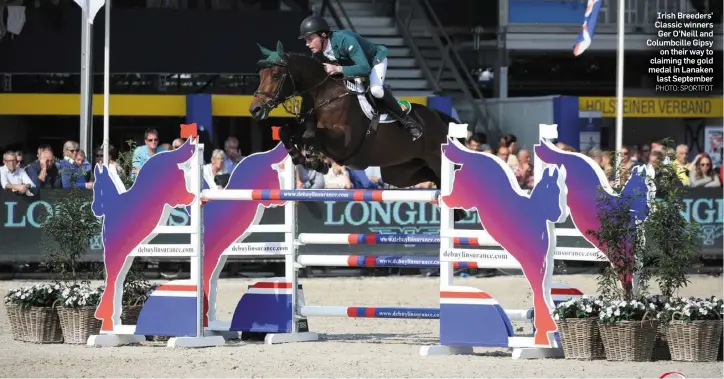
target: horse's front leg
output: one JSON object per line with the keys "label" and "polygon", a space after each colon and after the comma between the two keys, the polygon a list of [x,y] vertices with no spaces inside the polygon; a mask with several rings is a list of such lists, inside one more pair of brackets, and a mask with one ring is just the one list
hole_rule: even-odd
{"label": "horse's front leg", "polygon": [[294,164],[296,165],[305,163],[305,158],[304,156],[294,143],[293,138],[294,134],[292,129],[289,125],[285,125],[280,128],[279,132],[279,136],[282,143],[288,152]]}

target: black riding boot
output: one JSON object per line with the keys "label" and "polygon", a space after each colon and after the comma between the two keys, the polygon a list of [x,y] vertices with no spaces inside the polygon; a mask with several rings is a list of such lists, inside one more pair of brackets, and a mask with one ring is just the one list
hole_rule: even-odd
{"label": "black riding boot", "polygon": [[387,111],[393,115],[405,128],[407,132],[411,135],[414,141],[421,137],[423,133],[422,127],[414,120],[406,114],[390,91],[385,90],[382,102]]}

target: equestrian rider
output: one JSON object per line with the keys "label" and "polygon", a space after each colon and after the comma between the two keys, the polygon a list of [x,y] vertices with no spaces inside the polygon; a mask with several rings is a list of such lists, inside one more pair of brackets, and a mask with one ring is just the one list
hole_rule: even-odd
{"label": "equestrian rider", "polygon": [[[385,109],[404,125],[407,132],[416,140],[422,135],[422,127],[405,113],[391,93],[384,87],[387,65],[387,48],[381,45],[377,45],[349,30],[343,30],[331,31],[329,25],[323,17],[316,15],[312,15],[303,20],[300,26],[300,39],[304,39],[307,47],[324,62],[334,62],[339,64],[324,63],[325,70],[329,75],[342,74],[345,78],[364,77],[369,77],[370,92],[376,99],[380,99]],[[308,124],[303,138],[314,138],[314,132],[315,126]]]}

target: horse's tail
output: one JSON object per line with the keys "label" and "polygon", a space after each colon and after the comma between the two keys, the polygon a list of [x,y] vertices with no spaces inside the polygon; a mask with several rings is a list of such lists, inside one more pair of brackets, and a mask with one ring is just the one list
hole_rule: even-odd
{"label": "horse's tail", "polygon": [[[453,117],[443,112],[436,109],[430,109],[433,110],[438,115],[445,124],[447,130],[447,126],[451,123],[460,124],[461,122]],[[462,138],[457,138],[458,141],[464,144],[466,139]]]}

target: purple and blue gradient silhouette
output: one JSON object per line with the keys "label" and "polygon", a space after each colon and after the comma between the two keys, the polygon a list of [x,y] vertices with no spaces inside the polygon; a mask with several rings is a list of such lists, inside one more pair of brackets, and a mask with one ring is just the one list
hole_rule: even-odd
{"label": "purple and blue gradient silhouette", "polygon": [[535,317],[534,322],[535,329],[534,344],[540,346],[552,346],[554,333],[557,327],[551,315],[553,304],[549,282],[546,278],[553,268],[553,256],[555,249],[555,238],[551,239],[555,224],[566,219],[566,189],[564,184],[566,176],[566,169],[552,168],[547,172],[529,195],[520,188],[510,167],[502,160],[494,155],[467,150],[456,141],[452,140],[442,146],[443,154],[451,161],[462,166],[454,175],[452,192],[440,199],[449,207],[477,211],[483,228],[509,253],[518,261],[533,292]]}
{"label": "purple and blue gradient silhouette", "polygon": [[[565,185],[569,188],[567,203],[574,224],[587,240],[605,254],[608,250],[606,244],[591,235],[589,231],[600,232],[599,208],[610,206],[614,209],[623,202],[630,203],[633,216],[630,221],[632,223],[644,221],[649,211],[649,201],[655,189],[647,181],[647,172],[644,166],[635,167],[629,179],[625,184],[620,194],[616,194],[609,184],[603,169],[590,158],[584,154],[563,151],[546,141],[542,141],[533,148],[537,157],[547,164],[565,168],[567,172],[576,174],[567,176]],[[631,255],[635,236],[631,236],[629,240],[623,242],[624,249],[622,261],[615,261],[607,256],[614,267],[632,263]],[[630,274],[619,277],[624,288],[631,288],[633,279]]]}
{"label": "purple and blue gradient silhouette", "polygon": [[[287,201],[210,201],[205,205],[203,216],[204,233],[203,237],[204,249],[204,289],[205,295],[204,322],[208,325],[209,295],[212,281],[217,279],[223,267],[220,263],[223,252],[236,241],[247,236],[246,230],[260,221],[265,208],[284,205]],[[253,154],[248,156],[238,163],[230,176],[226,189],[240,190],[245,189],[281,189],[281,183],[277,166],[287,158],[287,151],[280,142],[275,148],[267,152]]]}
{"label": "purple and blue gradient silhouette", "polygon": [[119,319],[119,309],[115,309],[115,305],[121,303],[115,298],[123,293],[116,293],[122,286],[129,265],[124,264],[134,249],[150,235],[161,220],[165,220],[172,208],[190,205],[196,196],[188,191],[183,170],[178,166],[192,158],[195,149],[190,140],[176,150],[159,153],[153,156],[143,165],[130,189],[124,192],[119,192],[110,175],[107,166],[96,165],[94,170],[96,181],[93,188],[92,210],[97,217],[102,217],[102,232],[106,278],[105,289],[95,315],[102,321],[102,331],[113,331],[114,318]]}

